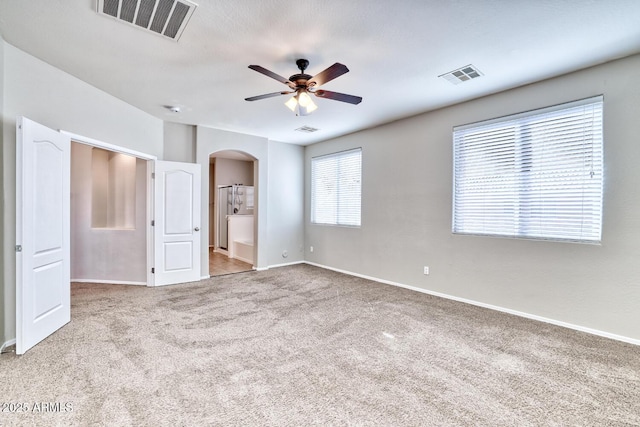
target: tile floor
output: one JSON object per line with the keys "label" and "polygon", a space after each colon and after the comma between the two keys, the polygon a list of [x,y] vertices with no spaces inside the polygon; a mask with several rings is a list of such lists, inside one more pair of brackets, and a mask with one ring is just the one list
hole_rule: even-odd
{"label": "tile floor", "polygon": [[216,276],[241,272],[250,271],[252,270],[252,265],[250,264],[236,259],[230,258],[221,253],[215,252],[210,247],[209,252],[209,270],[211,276]]}

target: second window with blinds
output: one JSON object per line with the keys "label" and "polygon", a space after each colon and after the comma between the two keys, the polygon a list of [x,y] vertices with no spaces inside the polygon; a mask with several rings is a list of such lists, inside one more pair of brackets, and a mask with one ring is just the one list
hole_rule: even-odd
{"label": "second window with blinds", "polygon": [[311,223],[318,224],[359,227],[361,223],[361,188],[362,150],[359,148],[351,150],[311,158]]}
{"label": "second window with blinds", "polygon": [[603,184],[603,98],[599,96],[583,100],[497,119],[454,128],[454,187],[452,228],[454,233],[598,243],[601,239]]}

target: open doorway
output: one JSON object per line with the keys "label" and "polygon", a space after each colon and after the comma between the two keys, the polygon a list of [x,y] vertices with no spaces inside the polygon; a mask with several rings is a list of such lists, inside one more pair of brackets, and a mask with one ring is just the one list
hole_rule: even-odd
{"label": "open doorway", "polygon": [[255,247],[256,216],[255,177],[256,161],[252,156],[242,152],[227,150],[214,153],[210,156],[209,171],[209,272],[211,276],[216,276],[253,270],[255,263]]}

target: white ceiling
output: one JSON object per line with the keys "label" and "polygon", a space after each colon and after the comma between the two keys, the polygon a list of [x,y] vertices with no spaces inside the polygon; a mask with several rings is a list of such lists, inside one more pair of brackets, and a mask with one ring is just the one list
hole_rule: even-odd
{"label": "white ceiling", "polygon": [[[205,126],[266,137],[276,141],[307,144],[547,78],[640,52],[640,0],[305,0],[201,0],[178,43],[96,13],[96,0],[0,0],[0,30],[5,41],[165,121]],[[296,117],[284,106],[285,96],[251,102],[243,101],[246,97],[288,89],[285,85],[247,68],[255,63],[286,77],[298,72],[294,60],[305,57],[311,63],[306,73],[314,75],[337,61],[349,66],[350,72],[324,85],[323,89],[362,96],[364,101],[357,106],[325,99],[315,99],[319,109],[307,117]],[[437,76],[468,64],[474,64],[485,76],[456,86]],[[321,129],[310,134],[293,131],[304,125]],[[176,114],[163,108],[167,105],[180,106],[182,111]]]}

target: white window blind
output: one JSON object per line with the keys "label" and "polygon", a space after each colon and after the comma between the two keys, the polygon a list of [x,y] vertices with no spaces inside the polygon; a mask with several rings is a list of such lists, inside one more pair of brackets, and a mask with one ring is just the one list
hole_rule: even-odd
{"label": "white window blind", "polygon": [[603,178],[603,97],[588,99],[484,122],[454,128],[454,187],[452,228],[454,233],[517,237],[588,242],[600,242],[601,236]]}
{"label": "white window blind", "polygon": [[361,222],[361,148],[352,150],[311,158],[311,223],[322,224],[350,226],[360,226]]}

